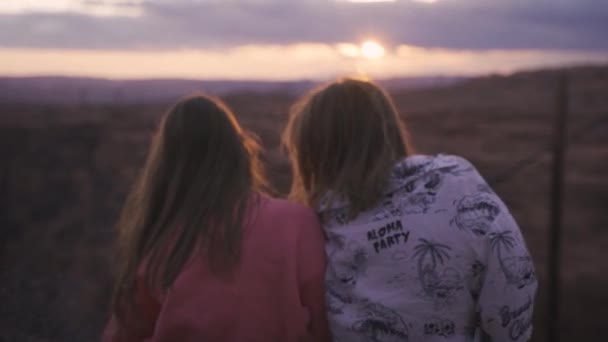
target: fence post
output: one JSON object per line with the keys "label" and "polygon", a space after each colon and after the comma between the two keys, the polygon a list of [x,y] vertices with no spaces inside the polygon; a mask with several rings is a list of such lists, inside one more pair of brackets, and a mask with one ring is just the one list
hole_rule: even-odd
{"label": "fence post", "polygon": [[548,269],[548,328],[547,341],[552,342],[559,342],[560,305],[561,265],[560,259],[561,253],[562,217],[563,205],[562,199],[563,195],[564,163],[565,150],[567,142],[566,130],[569,101],[568,100],[569,81],[566,71],[559,78],[557,97],[557,111],[554,124],[552,156],[552,171],[550,201],[549,238]]}

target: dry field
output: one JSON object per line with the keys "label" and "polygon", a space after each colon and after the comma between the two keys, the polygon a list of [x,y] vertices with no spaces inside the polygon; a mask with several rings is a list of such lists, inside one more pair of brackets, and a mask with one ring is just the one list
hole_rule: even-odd
{"label": "dry field", "polygon": [[[143,160],[151,133],[165,105],[116,105],[80,106],[5,103],[0,105],[0,225],[0,341],[95,341],[106,319],[108,298],[112,280],[111,247],[113,240],[112,227],[126,192]],[[415,146],[420,153],[455,153],[468,158],[478,167],[509,206],[521,226],[535,260],[541,283],[536,313],[534,341],[544,341],[549,204],[552,120],[555,113],[556,72],[520,73],[509,77],[486,77],[447,87],[393,92],[396,103],[405,117]],[[608,67],[569,69],[570,91],[569,143],[567,152],[562,265],[562,317],[561,328],[563,341],[604,341],[604,321],[608,313],[608,264],[604,260],[608,253]],[[258,134],[266,149],[269,174],[279,192],[285,192],[290,180],[288,164],[280,150],[279,135],[285,123],[287,109],[294,98],[286,94],[254,94],[240,93],[224,97],[245,126]]]}

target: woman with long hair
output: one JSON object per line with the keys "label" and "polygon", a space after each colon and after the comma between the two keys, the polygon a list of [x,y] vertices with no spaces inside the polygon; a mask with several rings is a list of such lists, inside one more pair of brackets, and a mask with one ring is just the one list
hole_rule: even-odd
{"label": "woman with long hair", "polygon": [[125,205],[118,225],[120,261],[113,301],[111,318],[104,335],[105,341],[275,341],[328,340],[328,333],[323,294],[323,279],[325,264],[323,235],[314,211],[299,205],[265,196],[266,182],[258,156],[258,145],[240,126],[231,111],[219,100],[202,95],[182,99],[165,114],[153,140],[145,166]]}
{"label": "woman with long hair", "polygon": [[389,96],[378,86],[365,80],[343,79],[326,85],[311,92],[294,105],[283,139],[292,160],[294,177],[290,198],[318,211],[327,240],[326,298],[330,327],[335,341],[472,341],[480,337],[495,341],[524,341],[530,339],[533,305],[537,284],[533,264],[520,230],[505,205],[470,163],[460,157],[448,155],[427,156],[414,154],[402,122]]}

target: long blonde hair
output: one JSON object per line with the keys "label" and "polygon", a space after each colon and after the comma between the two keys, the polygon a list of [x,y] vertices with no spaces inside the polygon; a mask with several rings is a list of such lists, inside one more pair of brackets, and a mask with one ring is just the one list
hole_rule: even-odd
{"label": "long blonde hair", "polygon": [[291,109],[288,124],[283,134],[283,142],[287,149],[292,163],[293,179],[290,195],[290,199],[317,208],[322,197],[331,191],[333,199],[339,198],[348,201],[351,217],[375,205],[384,192],[393,164],[412,153],[405,128],[394,105],[389,96],[381,87],[369,81],[348,78],[336,81],[314,90],[298,101]]}

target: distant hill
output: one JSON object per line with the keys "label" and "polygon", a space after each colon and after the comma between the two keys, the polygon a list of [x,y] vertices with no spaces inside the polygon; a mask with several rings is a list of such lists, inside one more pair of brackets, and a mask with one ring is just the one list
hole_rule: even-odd
{"label": "distant hill", "polygon": [[[72,104],[148,104],[169,102],[186,94],[198,91],[216,95],[224,95],[230,93],[279,93],[295,95],[301,94],[315,86],[318,82],[305,80],[284,82],[262,81],[183,80],[177,79],[126,80],[113,80],[89,78],[47,77],[0,78],[0,102],[5,103]],[[413,77],[382,80],[378,82],[392,90],[432,87],[442,85],[450,85],[466,79],[459,77]]]}

